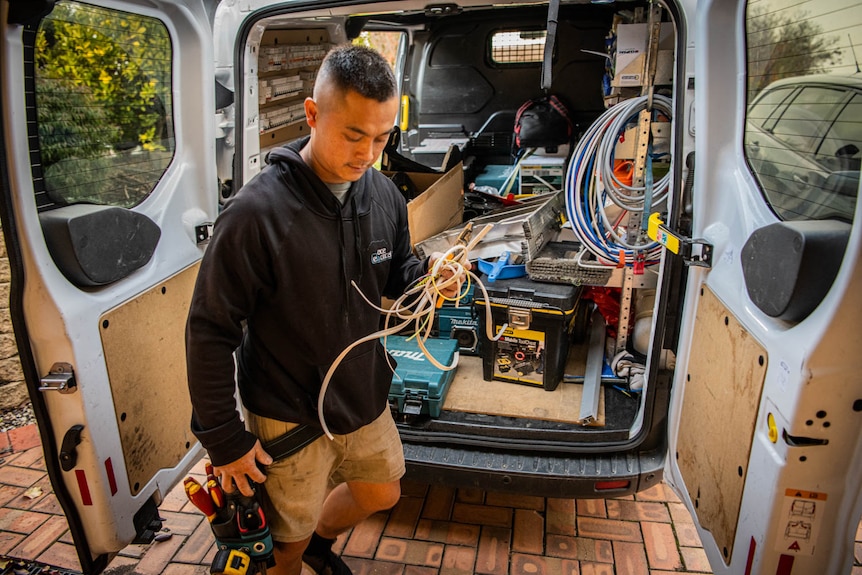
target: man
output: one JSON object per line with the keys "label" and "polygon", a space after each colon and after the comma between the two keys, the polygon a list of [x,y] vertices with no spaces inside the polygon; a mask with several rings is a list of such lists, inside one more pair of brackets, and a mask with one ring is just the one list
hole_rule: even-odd
{"label": "man", "polygon": [[[390,508],[399,500],[404,464],[401,442],[386,403],[392,375],[380,343],[369,342],[353,350],[339,366],[325,394],[324,417],[335,439],[323,436],[286,459],[274,463],[261,445],[301,424],[318,426],[317,402],[322,380],[336,356],[352,342],[378,330],[379,313],[364,301],[359,290],[373,302],[383,295],[396,298],[429,267],[412,254],[405,203],[394,184],[372,167],[392,132],[399,104],[397,84],[388,63],[372,49],[342,45],[329,53],[319,71],[312,97],[304,102],[311,136],[271,152],[267,167],[227,202],[201,264],[187,325],[188,375],[193,406],[192,429],[207,451],[226,491],[234,485],[245,494],[252,494],[248,479],[263,484],[263,504],[275,544],[276,573],[300,574],[303,560],[318,573],[351,573],[330,547],[337,536],[375,512]],[[236,353],[236,379],[247,418],[244,426],[234,401],[234,349]],[[264,474],[256,464],[269,465]]]}

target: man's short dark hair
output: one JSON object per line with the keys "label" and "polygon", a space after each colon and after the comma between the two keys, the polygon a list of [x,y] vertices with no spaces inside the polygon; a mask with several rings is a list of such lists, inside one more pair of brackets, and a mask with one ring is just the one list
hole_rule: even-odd
{"label": "man's short dark hair", "polygon": [[318,74],[319,79],[324,77],[342,91],[352,90],[364,97],[382,102],[386,101],[397,95],[397,83],[391,67],[387,61],[376,51],[367,47],[345,44],[333,48],[324,59]]}

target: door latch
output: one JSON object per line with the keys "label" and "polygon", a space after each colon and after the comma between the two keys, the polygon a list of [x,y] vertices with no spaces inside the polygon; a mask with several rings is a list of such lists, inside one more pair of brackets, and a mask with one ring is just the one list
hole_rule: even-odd
{"label": "door latch", "polygon": [[194,227],[195,232],[196,244],[200,245],[208,242],[213,232],[213,222],[205,222]]}
{"label": "door latch", "polygon": [[48,374],[40,379],[40,384],[39,391],[58,391],[64,394],[74,393],[77,389],[77,386],[72,365],[64,362],[57,362],[51,368]]}
{"label": "door latch", "polygon": [[77,445],[81,443],[81,436],[84,426],[79,424],[74,425],[64,434],[59,455],[60,464],[63,471],[70,471],[75,467],[77,460]]}
{"label": "door latch", "polygon": [[702,239],[689,238],[672,231],[665,226],[660,214],[656,212],[649,216],[647,234],[652,240],[657,242],[673,253],[682,256],[685,265],[711,268],[713,245]]}

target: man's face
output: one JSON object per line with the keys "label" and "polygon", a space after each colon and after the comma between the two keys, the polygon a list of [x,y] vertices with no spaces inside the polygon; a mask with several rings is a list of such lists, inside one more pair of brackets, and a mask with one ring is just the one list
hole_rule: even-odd
{"label": "man's face", "polygon": [[332,184],[356,181],[379,157],[392,131],[398,108],[398,96],[384,102],[366,98],[351,89],[342,94],[336,90],[321,90],[315,97],[306,99],[305,108],[307,121],[312,130],[310,143],[302,150],[302,157],[324,182]]}

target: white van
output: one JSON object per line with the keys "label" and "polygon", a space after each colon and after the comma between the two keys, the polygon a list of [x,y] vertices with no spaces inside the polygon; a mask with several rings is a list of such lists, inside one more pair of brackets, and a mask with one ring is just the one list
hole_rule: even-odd
{"label": "white van", "polygon": [[[485,357],[464,337],[455,385],[478,391],[458,407],[442,402],[439,414],[406,416],[402,405],[393,405],[411,477],[453,485],[555,497],[602,498],[635,493],[666,479],[691,511],[715,574],[847,574],[862,509],[862,380],[856,360],[862,346],[862,229],[857,226],[862,110],[857,56],[862,45],[862,4],[848,0],[489,1],[257,0],[0,0],[2,143],[0,212],[12,277],[9,306],[53,488],[67,516],[84,571],[93,575],[131,541],[148,541],[160,527],[158,504],[203,454],[191,431],[183,336],[197,268],[221,204],[265,167],[268,152],[308,133],[301,107],[322,57],[331,45],[352,41],[370,44],[389,56],[401,82],[402,106],[383,168],[402,173],[402,184],[457,178],[460,221],[497,216],[500,205],[540,191],[559,202],[539,236],[517,238],[514,250],[536,261],[551,244],[569,247],[562,258],[585,275],[564,277],[575,298],[558,353],[571,359],[552,386],[509,381],[521,355]],[[572,125],[566,141],[519,147],[515,124],[521,104],[548,94],[558,96]],[[419,231],[410,224],[418,248],[452,228]]]}

